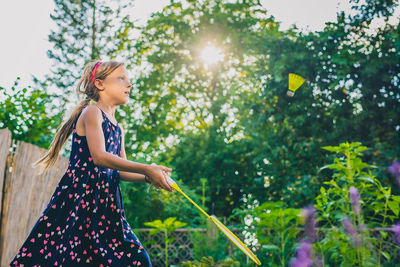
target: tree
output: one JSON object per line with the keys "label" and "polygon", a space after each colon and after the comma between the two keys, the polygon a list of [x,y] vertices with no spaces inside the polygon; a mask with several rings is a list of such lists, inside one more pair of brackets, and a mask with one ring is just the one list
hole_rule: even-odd
{"label": "tree", "polygon": [[[60,121],[59,116],[54,115],[54,111],[56,108],[52,103],[55,97],[55,96],[38,89],[33,89],[29,86],[26,88],[18,88],[19,76],[11,88],[9,91],[6,88],[0,87],[0,93],[1,97],[0,106],[0,128],[7,128],[11,131],[12,139],[27,142],[42,147],[48,147],[52,140],[51,136],[55,134],[55,130]],[[53,115],[45,115],[50,114],[53,112]]]}
{"label": "tree", "polygon": [[[253,47],[262,31],[275,30],[276,24],[273,19],[268,17],[258,1],[251,0],[232,3],[225,1],[198,1],[188,0],[177,2],[173,1],[161,11],[154,14],[142,30],[135,46],[136,53],[132,57],[132,62],[140,66],[133,92],[135,103],[131,106],[121,107],[127,115],[136,112],[135,116],[127,117],[125,122],[132,131],[127,139],[127,154],[140,157],[153,155],[158,156],[159,148],[172,147],[169,151],[160,156],[167,165],[172,164],[178,171],[178,175],[187,185],[196,186],[200,177],[207,177],[211,199],[209,206],[215,205],[215,213],[227,215],[237,203],[246,187],[255,188],[253,180],[256,171],[252,169],[252,164],[244,165],[247,159],[245,146],[232,144],[235,139],[242,139],[242,130],[235,120],[238,111],[236,107],[243,96],[258,90],[258,84],[252,82],[256,58],[266,56],[257,54]],[[223,60],[210,67],[206,68],[200,58],[203,47],[213,46],[221,49],[224,56]],[[196,147],[196,150],[185,149],[185,146]],[[199,148],[193,142],[202,143]],[[186,141],[176,142],[179,137]],[[233,179],[233,174],[240,179]],[[173,142],[165,142],[170,138]]]}
{"label": "tree", "polygon": [[[388,23],[392,8],[387,5],[388,1],[367,1],[366,5],[354,6],[362,12],[354,15],[339,13],[337,22],[327,24],[323,31],[304,34],[294,28],[286,32],[280,32],[273,36],[268,33],[264,35],[259,48],[271,56],[268,60],[259,62],[266,65],[267,73],[261,72],[258,76],[263,82],[263,92],[259,98],[249,97],[247,105],[252,105],[253,110],[251,119],[243,117],[243,123],[248,122],[246,129],[252,129],[254,152],[258,159],[257,164],[265,169],[260,173],[260,178],[266,180],[268,200],[285,200],[298,207],[310,203],[323,180],[314,166],[321,166],[327,163],[328,156],[321,150],[321,146],[350,141],[359,141],[373,148],[366,156],[373,159],[374,164],[386,166],[400,154],[399,146],[400,114],[399,96],[398,92],[399,54],[398,40],[399,26]],[[288,72],[294,72],[307,78],[308,82],[291,98],[285,96]],[[386,15],[384,26],[371,34],[369,29],[375,18]]]}
{"label": "tree", "polygon": [[43,87],[51,86],[60,93],[60,107],[65,109],[65,105],[71,102],[76,102],[75,91],[75,84],[80,77],[82,68],[88,60],[97,59],[108,57],[112,59],[123,55],[123,52],[131,46],[132,38],[129,34],[129,29],[135,28],[134,27],[129,14],[122,14],[125,9],[129,10],[132,5],[132,1],[77,0],[66,1],[54,0],[56,7],[54,11],[50,16],[57,25],[57,29],[51,31],[49,38],[49,42],[53,43],[55,49],[46,51],[49,58],[54,59],[55,63],[50,75],[46,75],[45,80],[41,81],[35,76],[34,81],[38,86]]}

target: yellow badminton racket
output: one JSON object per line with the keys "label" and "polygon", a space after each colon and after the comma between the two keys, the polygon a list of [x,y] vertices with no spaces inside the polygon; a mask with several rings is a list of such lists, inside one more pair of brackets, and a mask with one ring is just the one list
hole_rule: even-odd
{"label": "yellow badminton racket", "polygon": [[194,205],[216,225],[234,244],[238,247],[253,261],[258,265],[262,265],[260,261],[248,247],[234,234],[224,225],[213,215],[210,216],[200,207],[189,197],[183,192],[174,180],[167,176],[167,180],[170,186],[181,193],[184,196]]}
{"label": "yellow badminton racket", "polygon": [[298,75],[293,73],[289,73],[289,81],[287,94],[288,96],[293,97],[295,92],[305,81],[306,80],[302,77]]}

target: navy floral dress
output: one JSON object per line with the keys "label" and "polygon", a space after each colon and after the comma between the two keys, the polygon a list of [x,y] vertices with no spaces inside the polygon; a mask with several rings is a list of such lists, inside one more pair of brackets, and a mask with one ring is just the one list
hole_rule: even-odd
{"label": "navy floral dress", "polygon": [[[126,219],[123,204],[119,182],[119,171],[95,165],[89,151],[86,136],[81,136],[77,134],[75,126],[81,111],[73,125],[72,144],[68,168],[56,188],[48,204],[15,257],[10,263],[10,266],[40,267],[55,266],[75,267],[86,266],[107,267],[152,266],[148,254],[132,230]],[[121,146],[121,130],[118,124],[114,125],[102,110],[103,118],[102,128],[104,133],[106,151],[113,154],[120,156]]]}

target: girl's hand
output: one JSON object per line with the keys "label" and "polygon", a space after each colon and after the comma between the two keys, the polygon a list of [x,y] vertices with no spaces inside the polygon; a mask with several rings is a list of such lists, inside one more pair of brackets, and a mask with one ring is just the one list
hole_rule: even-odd
{"label": "girl's hand", "polygon": [[[171,172],[168,172],[162,171],[169,176],[171,176]],[[154,185],[157,190],[158,190],[162,187],[159,186],[156,186]],[[173,190],[174,192],[174,189]]]}
{"label": "girl's hand", "polygon": [[169,176],[172,174],[169,172],[173,170],[169,168],[161,165],[157,165],[153,162],[150,166],[149,164],[146,174],[151,182],[157,189],[162,188],[166,190],[171,192],[175,190],[168,184],[167,179],[167,175]]}

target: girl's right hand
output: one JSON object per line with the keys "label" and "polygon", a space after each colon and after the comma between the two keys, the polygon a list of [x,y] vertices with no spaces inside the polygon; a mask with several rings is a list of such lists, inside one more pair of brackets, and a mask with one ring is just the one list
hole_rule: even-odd
{"label": "girl's right hand", "polygon": [[162,188],[166,190],[171,192],[175,190],[168,184],[167,179],[166,172],[168,172],[172,171],[172,169],[161,165],[157,165],[153,162],[152,164],[148,166],[146,175],[147,175],[153,185],[157,188]]}

